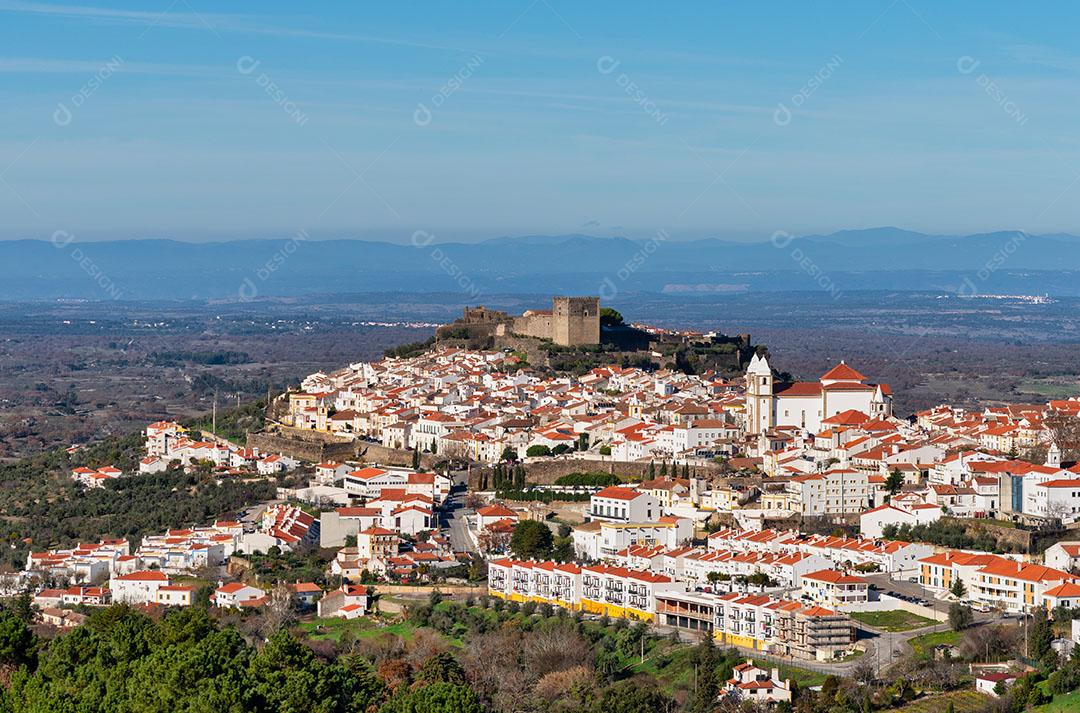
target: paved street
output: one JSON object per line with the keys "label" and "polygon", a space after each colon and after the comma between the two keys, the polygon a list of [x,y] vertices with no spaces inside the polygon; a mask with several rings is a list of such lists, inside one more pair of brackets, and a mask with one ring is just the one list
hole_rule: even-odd
{"label": "paved street", "polygon": [[475,514],[473,510],[465,507],[467,475],[466,471],[450,472],[454,480],[454,489],[448,499],[447,505],[440,517],[440,526],[446,530],[452,546],[455,551],[475,552],[477,549],[472,539],[466,531],[466,517]]}

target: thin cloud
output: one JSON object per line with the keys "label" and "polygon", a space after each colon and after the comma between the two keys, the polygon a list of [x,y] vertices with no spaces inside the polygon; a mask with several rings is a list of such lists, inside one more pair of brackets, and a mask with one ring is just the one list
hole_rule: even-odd
{"label": "thin cloud", "polygon": [[1080,72],[1080,57],[1072,55],[1053,47],[1027,44],[1011,45],[1008,49],[1012,57],[1019,63],[1028,64],[1071,72]]}
{"label": "thin cloud", "polygon": [[152,12],[95,7],[26,2],[22,0],[0,0],[0,11],[4,11],[139,25],[201,30],[205,31],[209,27],[215,31],[272,36],[304,38],[400,46],[434,50],[476,54],[483,53],[468,49],[405,39],[272,26],[252,25],[250,16],[240,16],[187,12]]}
{"label": "thin cloud", "polygon": [[0,73],[11,74],[93,74],[108,66],[113,72],[153,75],[212,77],[224,76],[228,73],[221,69],[212,67],[136,62],[125,62],[121,56],[102,60],[82,60],[39,58],[0,58]]}

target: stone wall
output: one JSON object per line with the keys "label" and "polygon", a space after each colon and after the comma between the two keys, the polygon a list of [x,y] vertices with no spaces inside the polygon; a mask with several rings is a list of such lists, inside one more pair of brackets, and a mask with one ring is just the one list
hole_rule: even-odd
{"label": "stone wall", "polygon": [[[388,448],[381,445],[360,440],[353,440],[322,433],[275,425],[275,430],[248,434],[247,448],[257,448],[264,453],[281,453],[290,457],[315,463],[331,460],[340,462],[355,461],[410,467],[412,462],[412,451],[408,450]],[[430,468],[441,459],[438,455],[421,453],[421,467]]]}
{"label": "stone wall", "polygon": [[552,314],[544,312],[527,312],[523,315],[514,318],[510,327],[511,333],[539,339],[553,340]]}
{"label": "stone wall", "polygon": [[[627,479],[644,479],[647,475],[648,463],[636,463],[582,459],[554,459],[528,463],[525,465],[527,482],[545,485],[553,484],[559,477],[573,473],[611,473]],[[481,474],[486,470],[490,474],[491,468],[474,468],[470,478],[470,487],[478,487]],[[715,468],[691,468],[691,475],[703,477],[720,473]],[[658,473],[661,463],[654,463]],[[681,478],[681,468],[677,474]]]}
{"label": "stone wall", "polygon": [[943,523],[951,521],[964,527],[965,532],[971,536],[976,536],[982,532],[986,532],[996,539],[1005,551],[1010,550],[1025,553],[1031,553],[1035,552],[1037,533],[1033,531],[1020,529],[997,523],[994,519],[974,519],[942,518]]}
{"label": "stone wall", "polygon": [[343,461],[356,459],[356,443],[306,438],[296,435],[303,432],[289,429],[292,433],[282,431],[270,432],[248,433],[247,448],[255,448],[264,453],[280,453],[295,459],[317,463],[329,460]]}

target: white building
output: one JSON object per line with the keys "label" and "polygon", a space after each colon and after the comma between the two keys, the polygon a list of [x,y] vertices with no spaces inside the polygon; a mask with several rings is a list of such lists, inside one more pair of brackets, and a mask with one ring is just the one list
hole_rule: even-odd
{"label": "white building", "polygon": [[258,588],[238,582],[220,585],[215,591],[213,598],[215,606],[235,608],[243,606],[252,606],[266,598],[266,592]]}
{"label": "white building", "polygon": [[1068,524],[1080,519],[1080,478],[1053,478],[1034,483],[1032,488],[1028,489],[1029,474],[1025,476],[1025,489],[1030,495],[1030,509],[1025,513],[1043,517],[1061,519],[1063,524]]}
{"label": "white building", "polygon": [[863,537],[878,538],[883,537],[883,528],[887,525],[893,525],[897,526],[906,525],[912,526],[931,523],[941,518],[942,512],[940,506],[924,503],[907,508],[885,504],[862,513],[860,517],[860,530]]}
{"label": "white building", "polygon": [[772,703],[780,701],[790,701],[792,695],[790,681],[780,679],[778,668],[768,670],[755,666],[752,659],[748,659],[745,663],[733,667],[733,678],[725,683],[724,692],[740,701],[751,701],[761,703]]}
{"label": "white building", "polygon": [[589,510],[587,514],[590,520],[625,523],[646,523],[660,517],[661,513],[657,500],[652,495],[624,487],[612,486],[600,490],[591,497]]}
{"label": "white building", "polygon": [[802,596],[822,605],[836,607],[852,604],[868,602],[868,581],[858,576],[847,575],[839,571],[829,569],[802,575],[801,591]]}
{"label": "white building", "polygon": [[1048,566],[1060,570],[1068,572],[1080,568],[1080,542],[1072,541],[1054,543],[1044,552],[1044,563]]}
{"label": "white building", "polygon": [[632,522],[626,523],[597,520],[575,527],[572,533],[575,551],[578,556],[595,560],[610,559],[626,548],[634,546],[659,546],[665,549],[673,549],[690,541],[693,536],[693,523],[688,519],[665,515],[654,522]]}
{"label": "white building", "polygon": [[158,602],[158,590],[162,587],[169,586],[170,582],[167,575],[159,571],[138,571],[130,574],[114,576],[110,581],[110,588],[114,602],[132,604],[152,604]]}
{"label": "white building", "polygon": [[874,505],[875,489],[870,482],[871,477],[867,473],[849,469],[835,469],[822,473],[802,475],[790,478],[785,487],[787,509],[793,512],[815,516],[859,513]]}
{"label": "white building", "polygon": [[842,361],[815,382],[797,382],[789,384],[775,384],[772,369],[765,357],[754,355],[746,372],[746,408],[747,432],[753,434],[763,433],[777,426],[795,426],[815,433],[820,431],[824,420],[845,411],[854,410],[877,419],[892,417],[892,398],[889,386],[866,383],[866,377]]}

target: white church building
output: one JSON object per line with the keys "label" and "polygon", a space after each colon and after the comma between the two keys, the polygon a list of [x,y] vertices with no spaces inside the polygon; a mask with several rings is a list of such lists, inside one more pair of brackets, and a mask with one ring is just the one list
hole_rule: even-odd
{"label": "white church building", "polygon": [[746,375],[746,413],[748,433],[759,434],[778,426],[794,426],[816,433],[820,431],[824,420],[842,412],[852,409],[866,414],[873,419],[892,417],[892,393],[887,385],[866,383],[866,377],[842,361],[823,375],[818,381],[775,384],[771,367],[764,356],[755,355],[749,364]]}

